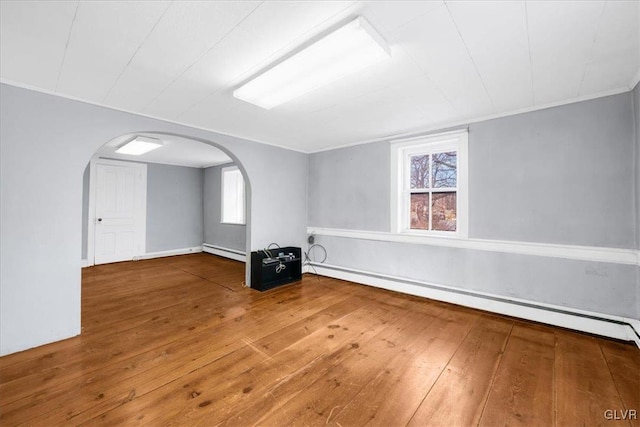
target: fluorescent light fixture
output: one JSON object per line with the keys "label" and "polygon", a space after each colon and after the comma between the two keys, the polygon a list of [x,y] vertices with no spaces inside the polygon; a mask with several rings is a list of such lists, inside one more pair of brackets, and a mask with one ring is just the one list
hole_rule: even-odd
{"label": "fluorescent light fixture", "polygon": [[158,148],[162,146],[163,144],[161,140],[154,138],[147,137],[141,136],[136,136],[136,138],[120,147],[114,152],[121,154],[137,155],[141,155],[148,152]]}
{"label": "fluorescent light fixture", "polygon": [[263,73],[248,82],[233,92],[234,97],[264,108],[269,109],[342,78],[391,56],[390,50],[382,38],[363,17],[358,17]]}

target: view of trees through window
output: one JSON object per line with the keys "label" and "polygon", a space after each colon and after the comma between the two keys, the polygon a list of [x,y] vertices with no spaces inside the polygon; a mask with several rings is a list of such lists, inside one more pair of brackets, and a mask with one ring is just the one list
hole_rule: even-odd
{"label": "view of trees through window", "polygon": [[410,200],[411,210],[410,225],[411,229],[446,231],[456,231],[457,207],[457,151],[414,155],[410,157]]}

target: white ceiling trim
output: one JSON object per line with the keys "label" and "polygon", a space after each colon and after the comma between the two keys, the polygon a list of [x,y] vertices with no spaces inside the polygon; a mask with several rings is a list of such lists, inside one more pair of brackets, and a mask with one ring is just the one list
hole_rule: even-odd
{"label": "white ceiling trim", "polygon": [[[223,135],[259,143],[305,154],[310,154],[361,145],[370,143],[386,141],[393,139],[414,137],[436,132],[441,130],[464,126],[475,123],[551,108],[628,92],[634,88],[635,84],[631,87],[626,86],[593,94],[581,96],[576,98],[528,107],[508,112],[474,118],[468,120],[447,122],[431,127],[426,127],[422,129],[388,135],[377,138],[314,150],[302,150],[255,139],[251,139],[238,135],[213,129],[193,125],[183,122],[174,121],[154,116],[117,108],[104,104],[85,100],[75,97],[61,94],[48,90],[0,78],[0,83],[12,86],[46,94],[126,113],[200,130],[217,133]],[[640,79],[640,69],[634,79],[637,84]]]}
{"label": "white ceiling trim", "polygon": [[255,139],[249,139],[243,136],[237,135],[227,132],[223,132],[215,129],[202,127],[183,122],[175,121],[163,118],[129,110],[117,108],[103,103],[90,101],[80,98],[68,95],[57,93],[53,91],[12,81],[4,78],[0,78],[0,83],[41,93],[100,107],[144,117],[191,128],[211,132],[244,140],[248,140],[296,152],[308,154],[310,152]]}
{"label": "white ceiling trim", "polygon": [[395,139],[410,138],[422,136],[454,128],[460,128],[475,123],[517,115],[575,103],[630,92],[628,86],[588,95],[578,97],[571,100],[565,100],[524,108],[506,113],[484,116],[462,121],[453,121],[431,127],[426,127],[422,129],[409,132],[399,133],[378,138],[320,149],[306,152],[309,154],[345,148],[371,143],[389,141]]}

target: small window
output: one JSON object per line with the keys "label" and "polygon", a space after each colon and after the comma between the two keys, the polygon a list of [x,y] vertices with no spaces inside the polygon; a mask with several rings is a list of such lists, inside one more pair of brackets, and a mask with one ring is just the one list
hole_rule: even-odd
{"label": "small window", "polygon": [[395,183],[392,187],[392,225],[394,232],[424,235],[437,235],[455,237],[466,237],[467,211],[467,132],[463,131],[407,140],[392,143],[392,170],[395,176]]}
{"label": "small window", "polygon": [[243,177],[239,169],[235,166],[222,168],[222,201],[221,222],[232,224],[245,224],[245,189]]}

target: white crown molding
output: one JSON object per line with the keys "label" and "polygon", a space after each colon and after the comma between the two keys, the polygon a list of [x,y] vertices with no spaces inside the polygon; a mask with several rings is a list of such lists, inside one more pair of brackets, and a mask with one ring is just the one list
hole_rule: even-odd
{"label": "white crown molding", "polygon": [[[178,249],[162,251],[146,253],[140,256],[135,257],[130,261],[135,261],[158,258],[189,254],[204,252],[202,246],[196,246],[194,247],[182,248]],[[81,259],[81,268],[89,267],[95,265],[89,263],[88,259]]]}
{"label": "white crown molding", "polygon": [[384,232],[380,232],[312,227],[308,227],[306,233],[310,234],[367,240],[404,243],[487,251],[548,257],[569,259],[598,262],[634,265],[640,266],[640,251],[628,249],[538,243],[492,240],[421,236]]}
{"label": "white crown molding", "polygon": [[462,289],[359,270],[318,263],[312,263],[319,275],[367,285],[398,292],[436,300],[515,317],[627,341],[634,341],[640,348],[640,320],[611,315],[533,301]]}
{"label": "white crown molding", "polygon": [[146,253],[140,256],[135,258],[134,261],[147,259],[151,259],[165,257],[188,254],[199,253],[203,251],[202,246],[197,246],[193,247],[183,248],[178,249]]}
{"label": "white crown molding", "polygon": [[[92,101],[25,84],[12,81],[4,78],[0,78],[0,83],[29,90],[59,97],[117,111],[123,112],[182,126],[255,142],[287,150],[308,154],[316,153],[372,143],[421,136],[447,129],[465,126],[471,124],[550,108],[624,93],[632,90],[635,84],[631,88],[626,86],[589,95],[580,96],[561,101],[533,106],[502,113],[477,117],[465,120],[456,120],[426,127],[416,130],[401,132],[376,138],[333,146],[314,150],[294,148],[261,140],[251,139],[243,136],[221,131],[211,128],[200,127],[195,125],[123,109]],[[640,70],[633,80],[636,84],[640,79]]]}
{"label": "white crown molding", "polygon": [[561,101],[531,106],[507,112],[477,117],[465,120],[457,120],[441,123],[416,130],[408,131],[362,141],[355,142],[314,150],[308,150],[309,154],[317,153],[361,145],[378,142],[384,142],[421,137],[451,129],[466,127],[471,124],[522,114],[575,103],[625,93],[630,91],[629,87],[625,86],[588,95],[580,96]]}
{"label": "white crown molding", "polygon": [[91,101],[42,88],[12,81],[4,78],[0,78],[0,83],[45,94],[100,107],[112,110],[126,113],[157,120],[169,123],[209,132],[213,132],[222,135],[254,142],[279,148],[286,150],[308,154],[309,151],[299,149],[260,140],[250,139],[246,137],[210,128],[202,127],[187,123],[168,119],[129,110],[119,108],[98,102]]}

